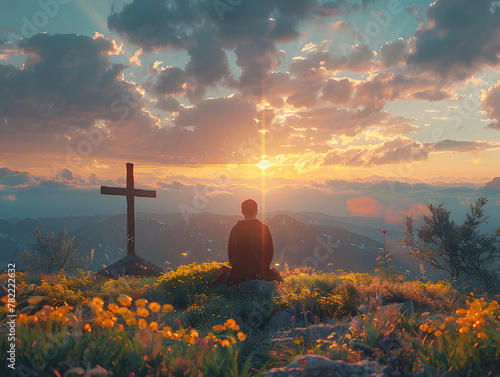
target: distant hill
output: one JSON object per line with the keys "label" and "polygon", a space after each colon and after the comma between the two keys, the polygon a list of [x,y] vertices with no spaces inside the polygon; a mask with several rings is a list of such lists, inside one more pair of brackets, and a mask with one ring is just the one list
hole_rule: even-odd
{"label": "distant hill", "polygon": [[[274,263],[278,263],[280,269],[286,262],[290,267],[307,266],[326,271],[335,271],[339,269],[347,271],[373,272],[379,251],[383,246],[382,229],[388,229],[387,248],[394,252],[393,260],[398,268],[403,271],[408,269],[418,276],[419,262],[408,255],[408,251],[401,246],[401,225],[384,224],[382,219],[368,218],[343,218],[317,213],[283,211],[270,214],[266,221],[272,233],[275,250]],[[231,229],[242,216],[224,215],[205,213],[191,216],[187,223],[181,214],[136,214],[136,252],[166,270],[184,264],[207,261],[227,261],[227,239]],[[0,221],[0,256],[5,263],[14,258],[18,258],[19,253],[33,241],[33,231],[37,228],[44,229],[47,233],[58,232],[65,227],[71,237],[75,236],[75,242],[81,244],[79,251],[81,255],[89,255],[93,249],[93,268],[97,270],[114,262],[126,255],[126,215],[122,214],[114,216],[73,217],[65,218],[27,219],[15,224],[5,221]],[[427,268],[427,273],[431,272],[431,268]]]}

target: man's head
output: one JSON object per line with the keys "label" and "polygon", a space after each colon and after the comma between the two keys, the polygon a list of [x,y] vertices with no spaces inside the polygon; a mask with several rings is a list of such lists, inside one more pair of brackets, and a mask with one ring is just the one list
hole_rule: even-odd
{"label": "man's head", "polygon": [[258,212],[257,204],[256,201],[252,200],[253,199],[249,199],[247,200],[246,200],[242,203],[241,208],[242,213],[245,217],[246,218],[255,218]]}

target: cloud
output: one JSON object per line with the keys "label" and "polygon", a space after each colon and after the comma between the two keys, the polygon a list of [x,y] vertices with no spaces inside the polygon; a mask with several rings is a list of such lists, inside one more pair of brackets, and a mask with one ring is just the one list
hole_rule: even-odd
{"label": "cloud", "polygon": [[450,152],[473,153],[477,153],[478,151],[495,150],[500,149],[500,142],[476,141],[459,141],[446,139],[438,142],[433,145],[432,149],[436,152]]}
{"label": "cloud", "polygon": [[496,121],[491,123],[488,127],[496,130],[500,130],[500,83],[491,87],[487,92],[483,94],[482,98],[482,102],[481,102],[483,110],[487,112],[489,119],[495,119]]}
{"label": "cloud", "polygon": [[17,200],[16,196],[14,194],[10,194],[8,195],[0,196],[0,200],[7,201],[8,201],[12,202]]}
{"label": "cloud", "polygon": [[380,215],[382,208],[381,204],[378,201],[371,197],[358,197],[360,198],[348,199],[346,200],[347,208],[353,215],[368,216],[368,217],[373,216],[371,217]]}
{"label": "cloud", "polygon": [[406,42],[401,38],[394,42],[388,42],[382,46],[380,51],[381,53],[381,64],[383,68],[390,68],[399,64],[404,61],[404,59],[406,48]]}
{"label": "cloud", "polygon": [[421,161],[427,159],[429,152],[428,148],[421,143],[415,142],[408,138],[398,136],[391,140],[386,140],[379,144],[360,146],[351,146],[344,149],[332,149],[324,157],[322,164],[326,165],[335,165],[343,167],[371,167],[377,165]]}
{"label": "cloud", "polygon": [[[134,94],[136,98],[140,97],[135,86],[120,79],[121,73],[125,66],[111,63],[108,58],[110,54],[116,53],[116,43],[100,36],[95,38],[72,34],[57,35],[39,34],[31,38],[20,40],[18,49],[28,56],[23,68],[0,65],[0,112],[4,118],[8,118],[8,127],[1,127],[0,132],[8,135],[23,132],[48,132],[63,133],[72,128],[78,127],[84,129],[93,126],[97,119],[106,119],[117,122],[123,119],[123,100]],[[127,108],[127,115],[141,111],[141,106]],[[39,141],[41,136],[35,136]]]}
{"label": "cloud", "polygon": [[351,26],[352,25],[348,22],[342,20],[328,24],[334,31],[342,31],[350,28]]}
{"label": "cloud", "polygon": [[498,35],[500,28],[500,15],[495,1],[487,0],[436,0],[427,10],[428,26],[420,28],[415,35],[415,51],[407,57],[407,65],[422,71],[432,72],[446,79],[457,80],[464,80],[486,67],[495,67],[499,64],[500,42]]}
{"label": "cloud", "polygon": [[430,212],[427,206],[423,205],[419,203],[415,203],[408,209],[396,209],[395,206],[391,206],[385,209],[384,218],[385,218],[385,222],[390,223],[397,224],[402,223],[405,217],[410,216],[416,218],[425,215],[430,215]]}
{"label": "cloud", "polygon": [[26,172],[13,171],[7,168],[0,168],[0,185],[4,185],[10,187],[25,185],[34,183],[35,181],[34,177],[30,174]]}

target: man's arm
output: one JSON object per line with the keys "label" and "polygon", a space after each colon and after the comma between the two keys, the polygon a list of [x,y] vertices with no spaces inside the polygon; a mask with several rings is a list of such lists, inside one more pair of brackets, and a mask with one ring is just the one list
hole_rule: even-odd
{"label": "man's arm", "polygon": [[269,229],[267,225],[264,225],[265,229],[266,240],[265,261],[267,266],[270,266],[272,262],[274,255],[274,249],[272,237]]}
{"label": "man's arm", "polygon": [[227,249],[228,259],[231,265],[234,267],[236,262],[237,257],[236,252],[235,244],[236,232],[234,226],[231,231],[229,236]]}

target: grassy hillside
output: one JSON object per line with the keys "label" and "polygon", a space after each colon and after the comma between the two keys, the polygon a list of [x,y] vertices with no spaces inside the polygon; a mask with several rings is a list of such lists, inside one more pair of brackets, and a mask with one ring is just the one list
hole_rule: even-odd
{"label": "grassy hillside", "polygon": [[[207,283],[212,279],[222,264],[215,262],[183,266],[156,279],[123,278],[106,282],[96,281],[91,274],[80,271],[74,277],[65,273],[35,277],[17,272],[16,366],[29,375],[29,371],[48,376],[76,376],[92,370],[93,375],[136,376],[217,376],[222,375],[241,376],[262,374],[271,368],[284,366],[300,355],[311,353],[347,362],[356,362],[364,359],[375,360],[396,370],[418,371],[424,364],[444,370],[452,369],[460,376],[480,376],[500,373],[500,308],[494,297],[460,293],[445,282],[406,281],[402,276],[391,280],[365,273],[327,273],[305,270],[283,271],[284,281],[273,294],[242,294],[226,287],[208,287]],[[321,331],[312,336],[295,336],[291,342],[273,340],[280,331],[300,328],[339,329],[328,334]],[[4,305],[0,314],[1,332],[8,332],[6,309]],[[0,336],[0,351],[4,356],[9,350],[8,336]],[[8,370],[8,361],[2,358],[0,370]],[[387,349],[384,345],[388,340],[397,345]],[[7,277],[4,273],[0,282],[6,287]]]}

